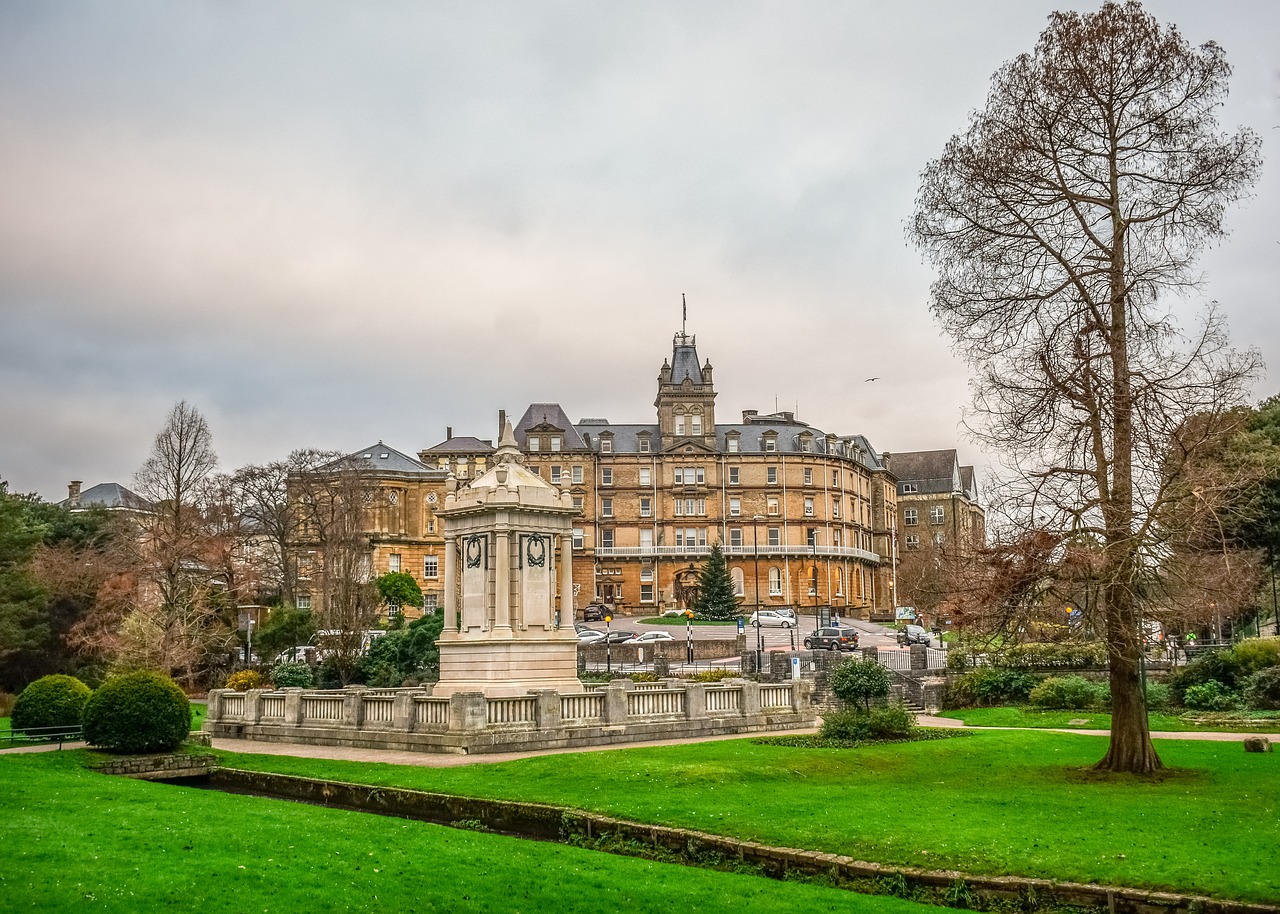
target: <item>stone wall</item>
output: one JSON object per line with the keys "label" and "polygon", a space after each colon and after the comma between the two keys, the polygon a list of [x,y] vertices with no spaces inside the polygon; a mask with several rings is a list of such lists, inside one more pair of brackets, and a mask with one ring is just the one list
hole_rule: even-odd
{"label": "stone wall", "polygon": [[120,756],[94,766],[94,770],[107,774],[147,780],[164,780],[205,776],[216,767],[216,758],[210,754],[191,754],[173,753],[169,754]]}

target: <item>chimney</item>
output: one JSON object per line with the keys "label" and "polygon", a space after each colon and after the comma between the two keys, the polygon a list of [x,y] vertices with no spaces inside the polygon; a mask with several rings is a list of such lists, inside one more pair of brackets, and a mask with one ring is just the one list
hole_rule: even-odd
{"label": "chimney", "polygon": [[502,434],[506,424],[506,414],[505,409],[500,409],[498,417],[499,422],[498,439],[501,440]]}
{"label": "chimney", "polygon": [[70,509],[79,507],[82,481],[76,480],[68,483],[68,501]]}
{"label": "chimney", "polygon": [[881,459],[882,464],[885,470],[891,470],[891,462],[892,454],[889,452],[882,452]]}
{"label": "chimney", "polygon": [[452,427],[446,427],[446,441],[452,440],[453,435],[453,431]]}
{"label": "chimney", "polygon": [[742,412],[743,425],[749,425],[758,415],[758,410],[752,409],[744,409]]}

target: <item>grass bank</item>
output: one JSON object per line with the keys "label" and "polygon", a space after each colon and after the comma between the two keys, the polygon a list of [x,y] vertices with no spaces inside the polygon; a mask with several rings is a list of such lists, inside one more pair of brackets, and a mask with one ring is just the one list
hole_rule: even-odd
{"label": "grass bank", "polygon": [[989,731],[964,739],[885,745],[846,750],[787,748],[740,740],[541,757],[500,764],[441,769],[227,754],[226,765],[371,784],[385,784],[468,795],[558,803],[650,823],[688,827],[772,844],[832,852],[878,862],[1154,888],[1252,901],[1280,900],[1280,871],[1274,865],[1272,848],[1280,845],[1280,755],[1245,754],[1238,743],[1160,743],[1159,750],[1172,772],[1155,780],[1097,777],[1088,768],[1105,753],[1105,739],[1052,733]]}
{"label": "grass bank", "polygon": [[648,912],[749,910],[769,914],[835,910],[871,914],[927,914],[938,910],[887,897],[864,897],[818,886],[777,882],[758,876],[714,872],[370,815],[108,777],[81,768],[84,752],[0,755],[0,834],[7,855],[0,877],[0,906],[5,910],[136,912],[166,909],[220,912],[268,911],[445,912]]}
{"label": "grass bank", "polygon": [[[1046,711],[1017,707],[997,707],[940,711],[939,716],[960,720],[970,726],[981,727],[995,727],[1073,729],[1093,729],[1110,730],[1111,714],[1104,712],[1074,711]],[[1152,712],[1148,717],[1151,731],[1178,732],[1215,731],[1271,733],[1280,733],[1280,712],[1258,712],[1252,715],[1197,714],[1192,717]]]}

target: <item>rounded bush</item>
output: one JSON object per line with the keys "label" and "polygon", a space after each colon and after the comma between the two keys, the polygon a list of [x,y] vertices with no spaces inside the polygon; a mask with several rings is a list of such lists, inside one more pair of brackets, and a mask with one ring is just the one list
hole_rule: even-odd
{"label": "rounded bush", "polygon": [[1146,698],[1146,704],[1149,711],[1165,711],[1169,709],[1171,704],[1171,691],[1168,685],[1159,682],[1149,681],[1147,685]]}
{"label": "rounded bush", "polygon": [[266,684],[266,678],[256,670],[248,669],[242,669],[231,674],[227,679],[226,688],[236,691],[244,691],[252,689],[262,689]]}
{"label": "rounded bush", "polygon": [[30,683],[17,698],[12,712],[11,727],[16,731],[41,728],[64,727],[76,727],[80,725],[84,707],[92,692],[83,682],[74,677],[65,675],[49,675]]}
{"label": "rounded bush", "polygon": [[271,675],[272,682],[276,688],[313,688],[315,683],[315,676],[310,666],[305,663],[295,662],[293,663],[282,663],[273,668]]}
{"label": "rounded bush", "polygon": [[1247,680],[1243,694],[1244,703],[1247,707],[1259,710],[1280,710],[1280,666],[1273,666],[1261,670],[1254,674]]}
{"label": "rounded bush", "polygon": [[865,740],[870,738],[870,727],[869,714],[859,710],[843,710],[823,715],[823,722],[820,733],[823,738],[834,740],[851,742]]}
{"label": "rounded bush", "polygon": [[850,659],[836,667],[830,677],[830,687],[833,693],[847,704],[860,704],[865,708],[869,708],[872,701],[883,699],[889,694],[890,686],[887,670],[874,660],[858,660]]}
{"label": "rounded bush", "polygon": [[189,701],[178,685],[167,676],[156,672],[142,671],[109,678],[89,699],[84,709],[84,734],[88,744],[112,751],[127,753],[165,752],[177,748],[190,732],[191,714]]}
{"label": "rounded bush", "polygon": [[872,739],[897,739],[909,737],[915,729],[915,715],[904,705],[897,703],[873,708],[869,714],[869,732]]}
{"label": "rounded bush", "polygon": [[948,690],[947,707],[991,706],[1024,703],[1040,679],[1025,671],[998,667],[983,667],[958,677]]}
{"label": "rounded bush", "polygon": [[1052,677],[1041,682],[1030,691],[1029,700],[1033,706],[1046,709],[1071,710],[1086,710],[1106,705],[1105,687],[1078,676],[1065,677]]}
{"label": "rounded bush", "polygon": [[1186,687],[1183,702],[1186,707],[1194,710],[1207,711],[1227,711],[1236,709],[1236,696],[1221,683],[1215,680],[1210,680],[1202,684]]}

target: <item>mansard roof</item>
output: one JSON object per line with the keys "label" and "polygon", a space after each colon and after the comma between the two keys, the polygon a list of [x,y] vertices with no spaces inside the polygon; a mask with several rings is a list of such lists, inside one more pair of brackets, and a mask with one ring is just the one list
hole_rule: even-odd
{"label": "mansard roof", "polygon": [[390,473],[439,475],[444,471],[428,467],[419,461],[385,444],[380,439],[376,444],[356,451],[327,465],[324,469],[337,469],[346,462],[353,461],[364,466],[376,474]]}
{"label": "mansard roof", "polygon": [[495,450],[492,441],[469,436],[455,436],[448,439],[432,447],[423,450],[420,454],[437,454],[442,455],[455,453],[476,454],[492,454]]}
{"label": "mansard roof", "polygon": [[671,384],[680,386],[687,377],[694,385],[701,385],[703,381],[702,367],[699,362],[696,347],[696,337],[681,333],[675,337],[673,345],[673,354],[671,366]]}
{"label": "mansard roof", "polygon": [[530,405],[514,428],[514,434],[517,442],[522,450],[526,447],[528,432],[545,426],[562,432],[564,436],[563,450],[584,450],[587,446],[564,411],[558,403],[535,403]]}
{"label": "mansard roof", "polygon": [[898,487],[899,494],[906,494],[905,487],[909,485],[916,487],[911,491],[922,494],[945,494],[964,491],[956,449],[943,449],[931,451],[911,452],[894,452],[891,456],[891,469],[899,480]]}
{"label": "mansard roof", "polygon": [[118,483],[110,482],[97,484],[80,493],[77,504],[73,508],[70,497],[59,502],[58,506],[74,510],[98,507],[116,511],[150,512],[154,509],[152,504],[126,487]]}

